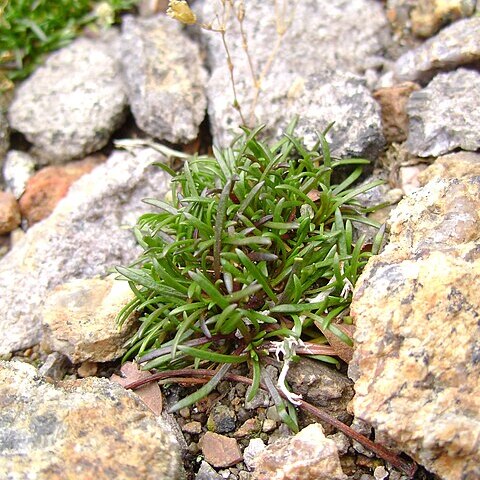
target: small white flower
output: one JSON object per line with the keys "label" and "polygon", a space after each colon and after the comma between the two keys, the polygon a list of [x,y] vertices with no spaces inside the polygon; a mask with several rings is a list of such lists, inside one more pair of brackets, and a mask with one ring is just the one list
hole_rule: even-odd
{"label": "small white flower", "polygon": [[280,361],[280,354],[283,354],[283,365],[278,380],[277,385],[285,396],[293,405],[300,405],[301,396],[289,391],[286,386],[286,377],[289,369],[289,365],[293,357],[296,353],[296,348],[305,346],[303,341],[292,336],[288,336],[283,341],[273,342],[275,346],[275,355],[278,361]]}

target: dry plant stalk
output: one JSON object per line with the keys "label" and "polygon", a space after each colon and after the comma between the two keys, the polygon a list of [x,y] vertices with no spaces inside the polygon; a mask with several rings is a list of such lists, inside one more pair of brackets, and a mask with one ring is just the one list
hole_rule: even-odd
{"label": "dry plant stalk", "polygon": [[[185,24],[190,25],[194,24],[206,31],[217,33],[221,36],[222,44],[225,51],[234,101],[232,106],[238,111],[242,125],[251,128],[256,124],[255,112],[262,87],[262,83],[270,71],[273,63],[280,49],[284,36],[292,24],[298,0],[294,0],[289,7],[289,0],[283,0],[280,6],[278,0],[274,0],[275,23],[277,36],[275,44],[261,71],[257,73],[249,46],[247,34],[244,27],[245,11],[244,0],[219,0],[223,11],[215,16],[216,24],[198,22],[197,17],[185,0],[170,0],[167,15]],[[234,72],[235,68],[226,34],[228,20],[232,15],[232,11],[234,17],[238,24],[242,41],[242,46],[251,76],[253,96],[248,119],[244,114],[237,92],[237,86]]]}

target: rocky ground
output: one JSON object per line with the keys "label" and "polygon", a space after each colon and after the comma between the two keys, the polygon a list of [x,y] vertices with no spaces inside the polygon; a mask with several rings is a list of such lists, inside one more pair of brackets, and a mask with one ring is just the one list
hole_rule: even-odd
{"label": "rocky ground", "polygon": [[[193,27],[186,28],[156,10],[161,2],[143,2],[140,13],[124,17],[121,26],[100,35],[86,35],[55,53],[9,96],[4,96],[0,110],[0,158],[4,184],[0,196],[0,360],[0,478],[16,479],[195,479],[199,480],[298,479],[407,480],[406,476],[345,435],[301,412],[301,433],[291,437],[268,396],[260,394],[247,403],[247,385],[224,381],[207,398],[173,416],[165,412],[192,387],[151,383],[132,393],[121,387],[147,374],[128,362],[119,370],[124,341],[135,327],[134,318],[118,332],[114,318],[132,293],[110,275],[114,267],[132,262],[139,252],[129,228],[145,210],[142,198],[163,196],[169,189],[168,176],[150,163],[167,159],[147,144],[152,138],[189,152],[226,144],[238,133],[239,113],[233,102],[228,65],[219,35]],[[376,216],[387,221],[389,236],[385,250],[369,262],[355,290],[352,311],[356,328],[354,358],[340,371],[307,359],[289,369],[288,382],[305,399],[361,433],[418,462],[417,479],[474,480],[480,478],[480,300],[480,132],[480,6],[474,1],[344,0],[292,2],[280,17],[272,1],[247,1],[243,26],[252,60],[247,62],[237,21],[230,20],[227,36],[239,103],[256,123],[267,123],[267,135],[278,136],[294,115],[300,115],[299,132],[309,144],[315,133],[335,121],[328,138],[336,156],[365,156],[375,162],[372,175],[388,180],[363,200],[392,204]],[[214,1],[197,0],[192,6],[201,20],[214,18]],[[253,86],[252,72],[264,72],[258,97]],[[274,361],[267,369],[274,380],[280,372]],[[113,140],[129,138],[122,150]]]}

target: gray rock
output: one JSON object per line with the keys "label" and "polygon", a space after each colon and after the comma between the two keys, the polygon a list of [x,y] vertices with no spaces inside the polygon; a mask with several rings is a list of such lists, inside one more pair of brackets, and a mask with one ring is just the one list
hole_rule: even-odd
{"label": "gray rock", "polygon": [[205,88],[207,74],[202,64],[198,46],[186,36],[178,22],[163,15],[147,19],[141,19],[131,16],[124,17],[122,27],[122,61],[128,96],[132,112],[139,127],[151,136],[177,143],[185,143],[197,137],[199,126],[204,118],[207,106]]}
{"label": "gray rock", "polygon": [[139,251],[132,234],[125,226],[134,225],[138,216],[147,210],[141,199],[161,195],[169,189],[169,179],[157,168],[149,165],[154,161],[159,161],[163,158],[154,151],[145,149],[136,155],[115,151],[108,160],[80,179],[71,187],[67,195],[58,205],[50,217],[30,228],[27,233],[0,262],[0,311],[4,312],[0,319],[2,334],[0,338],[0,354],[28,347],[40,340],[40,309],[48,292],[56,286],[76,278],[88,278],[98,275],[103,275],[114,266],[128,264],[135,259]]}
{"label": "gray rock", "polygon": [[258,457],[265,449],[266,447],[261,438],[255,438],[250,440],[248,445],[243,452],[244,462],[246,466],[249,471],[253,471],[255,468],[255,464]]}
{"label": "gray rock", "polygon": [[385,438],[444,480],[480,479],[480,453],[478,440],[480,436],[480,347],[478,339],[480,303],[478,293],[480,278],[480,154],[462,153],[444,157],[438,166],[429,167],[421,177],[431,181],[404,199],[392,213],[390,219],[390,243],[381,254],[371,259],[356,285],[351,311],[356,324],[354,357],[351,364],[357,377],[352,405],[356,416],[374,426],[378,438]]}
{"label": "gray rock", "polygon": [[[268,72],[261,81],[261,89],[255,109],[253,80],[243,48],[238,23],[230,18],[227,29],[227,39],[233,64],[238,99],[248,125],[267,123],[273,134],[279,134],[293,116],[298,114],[305,119],[303,128],[311,143],[314,129],[323,130],[331,121],[337,121],[331,136],[339,154],[359,153],[378,150],[383,143],[379,113],[367,90],[356,77],[341,72],[346,71],[362,75],[369,69],[381,68],[383,61],[381,55],[384,44],[389,38],[387,21],[381,5],[371,1],[344,2],[339,0],[323,3],[317,1],[297,2],[295,7],[284,14],[279,13],[279,24],[284,23],[289,26],[277,51],[275,45],[278,39],[274,2],[255,0],[246,5],[244,25],[256,78],[268,64],[272,54],[277,52]],[[241,120],[233,104],[232,88],[224,51],[219,34],[204,32],[212,73],[208,88],[210,119],[215,141],[225,146],[236,132]],[[214,16],[212,2],[204,1],[202,14],[205,21],[213,20]]]}
{"label": "gray rock", "polygon": [[3,174],[7,190],[12,192],[17,199],[21,197],[25,190],[26,185],[29,179],[35,172],[37,162],[32,156],[25,152],[14,150],[10,150],[5,157],[3,168]]}
{"label": "gray rock", "polygon": [[447,27],[418,47],[405,53],[396,61],[394,69],[396,77],[400,80],[423,81],[428,81],[440,70],[450,70],[462,65],[474,63],[480,61],[480,17],[474,17],[460,20]]}
{"label": "gray rock", "polygon": [[0,362],[0,477],[13,480],[25,480],[33,478],[40,480],[115,478],[142,480],[181,480],[184,474],[177,443],[162,423],[134,394],[125,390],[119,385],[102,378],[90,378],[85,380],[65,382],[58,388],[40,376],[34,367],[20,362]]}
{"label": "gray rock", "polygon": [[[332,122],[336,122],[327,135],[332,154],[338,156],[359,156],[376,157],[385,144],[381,122],[380,107],[371,95],[362,78],[349,73],[319,69],[318,73],[305,77],[297,73],[272,74],[267,77],[262,84],[265,90],[256,108],[258,122],[266,123],[265,137],[280,137],[290,121],[296,114],[300,117],[296,133],[304,137],[306,146],[312,147],[319,140],[315,131],[323,131]],[[228,96],[228,79],[223,71],[217,70],[213,74],[208,90],[211,100],[209,112],[215,139],[221,144],[226,144],[231,140],[232,128],[239,124],[234,118],[236,113],[231,111],[230,100]],[[224,96],[217,94],[219,90],[225,92]]]}
{"label": "gray rock", "polygon": [[9,147],[9,126],[4,112],[0,108],[0,167],[2,163],[2,160],[7,151]]}
{"label": "gray rock", "polygon": [[234,410],[224,405],[215,405],[212,410],[207,421],[207,428],[211,431],[218,433],[226,433],[234,431],[236,427],[236,416]]}
{"label": "gray rock", "polygon": [[195,476],[195,480],[223,480],[223,477],[215,471],[216,470],[207,463],[208,462],[202,461],[200,468]]}
{"label": "gray rock", "polygon": [[40,67],[25,81],[18,88],[8,114],[11,127],[23,133],[30,142],[34,144],[35,150],[45,163],[57,163],[84,156],[101,148],[106,145],[112,132],[122,124],[126,113],[126,96],[118,64],[112,57],[108,46],[104,41],[81,38],[50,56],[44,66]]}
{"label": "gray rock", "polygon": [[[347,411],[347,406],[354,394],[353,387],[353,383],[344,375],[332,368],[320,362],[304,358],[302,358],[298,363],[291,363],[287,376],[287,381],[293,392],[302,395],[303,399],[327,412],[327,413],[345,423],[351,418]],[[327,433],[333,433],[331,425],[321,423]]]}
{"label": "gray rock", "polygon": [[435,77],[426,88],[412,94],[407,105],[407,111],[410,119],[409,132],[406,147],[410,153],[423,157],[432,156],[438,156],[458,148],[474,151],[480,148],[480,133],[477,127],[480,122],[480,73],[472,70],[460,69],[454,72],[440,74]]}
{"label": "gray rock", "polygon": [[45,361],[38,371],[40,375],[51,378],[55,380],[62,380],[67,372],[68,367],[70,363],[67,357],[60,353],[56,352],[52,352],[52,353],[48,355]]}

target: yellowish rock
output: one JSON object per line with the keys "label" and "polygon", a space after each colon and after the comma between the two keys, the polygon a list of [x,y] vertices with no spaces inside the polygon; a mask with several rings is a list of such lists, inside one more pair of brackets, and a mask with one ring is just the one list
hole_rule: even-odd
{"label": "yellowish rock", "polygon": [[120,479],[125,480],[180,480],[185,478],[178,445],[172,433],[136,396],[114,382],[97,378],[64,382],[58,387],[44,380],[33,366],[18,362],[0,362],[0,446],[0,478],[20,480],[34,478],[38,480],[92,480]]}
{"label": "yellowish rock", "polygon": [[444,157],[422,174],[430,182],[403,200],[390,216],[390,243],[381,254],[371,259],[356,286],[351,312],[356,324],[354,357],[349,371],[356,379],[353,406],[356,416],[374,426],[378,435],[386,437],[428,469],[445,480],[474,480],[480,478],[480,294],[480,178],[478,170],[478,155],[461,153]]}
{"label": "yellowish rock", "polygon": [[42,311],[45,341],[53,351],[57,351],[67,356],[74,363],[89,361],[94,362],[106,362],[119,357],[125,352],[124,343],[132,334],[135,327],[135,320],[133,316],[123,325],[122,329],[117,329],[116,318],[120,310],[134,297],[127,282],[116,281],[111,277],[104,279],[99,278],[74,280],[58,287],[48,296]]}

